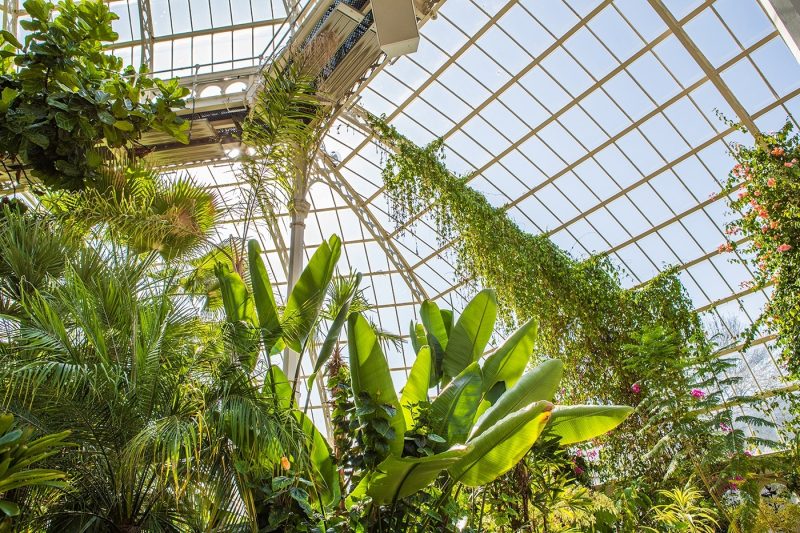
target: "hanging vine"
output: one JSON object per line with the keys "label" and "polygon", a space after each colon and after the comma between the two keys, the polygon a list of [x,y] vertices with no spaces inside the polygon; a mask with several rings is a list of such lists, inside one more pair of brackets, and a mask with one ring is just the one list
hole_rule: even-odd
{"label": "hanging vine", "polygon": [[469,177],[459,177],[450,172],[444,164],[441,139],[425,147],[417,146],[379,118],[371,117],[371,123],[381,142],[390,149],[383,176],[392,216],[399,226],[410,222],[419,213],[428,208],[442,246],[452,243],[457,275],[464,280],[474,280],[496,289],[507,323],[537,318],[540,328],[539,352],[567,360],[567,367],[573,369],[567,380],[565,393],[575,401],[632,401],[630,389],[637,378],[624,367],[620,354],[635,335],[657,324],[666,328],[694,350],[709,351],[710,347],[690,300],[674,271],[664,272],[639,290],[626,290],[621,287],[619,272],[607,257],[594,256],[582,261],[576,260],[543,235],[532,235],[519,228],[502,208],[493,207],[482,194],[468,186]]}

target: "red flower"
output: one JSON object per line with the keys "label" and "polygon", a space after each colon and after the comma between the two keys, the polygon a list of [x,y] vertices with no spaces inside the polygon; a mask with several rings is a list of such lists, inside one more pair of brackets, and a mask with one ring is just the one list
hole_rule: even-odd
{"label": "red flower", "polygon": [[781,244],[781,245],[777,247],[777,251],[780,252],[786,252],[792,249],[792,246],[788,244]]}

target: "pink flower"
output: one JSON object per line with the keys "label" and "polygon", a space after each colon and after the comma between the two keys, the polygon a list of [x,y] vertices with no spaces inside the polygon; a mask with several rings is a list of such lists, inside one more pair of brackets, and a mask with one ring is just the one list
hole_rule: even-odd
{"label": "pink flower", "polygon": [[584,473],[584,469],[583,469],[579,466],[576,465],[574,468],[574,473],[579,476],[583,474]]}
{"label": "pink flower", "polygon": [[776,183],[776,181],[774,177],[770,177],[767,181],[767,186],[773,188],[771,187],[775,187]]}
{"label": "pink flower", "polygon": [[747,195],[748,194],[746,190],[743,190],[738,193],[738,198],[740,199],[744,199]]}
{"label": "pink flower", "polygon": [[777,249],[778,252],[786,252],[792,249],[792,246],[788,244],[781,244]]}
{"label": "pink flower", "polygon": [[761,227],[762,233],[767,233],[769,230],[770,229],[769,226],[765,225]]}
{"label": "pink flower", "polygon": [[641,391],[641,386],[638,384],[640,383],[634,383],[631,387],[632,392],[636,394],[639,394]]}
{"label": "pink flower", "polygon": [[587,452],[587,457],[592,460],[594,460],[598,458],[599,454],[597,450],[596,449],[592,449]]}
{"label": "pink flower", "polygon": [[761,191],[759,190],[755,190],[753,193],[754,196],[756,197],[760,197],[761,193]]}
{"label": "pink flower", "polygon": [[706,393],[703,391],[699,389],[695,388],[693,388],[690,393],[693,398],[697,399],[701,399],[705,397]]}
{"label": "pink flower", "polygon": [[754,455],[748,450],[746,450],[743,452],[744,456],[748,457],[752,457]]}
{"label": "pink flower", "polygon": [[721,422],[719,426],[722,432],[723,431],[725,433],[729,433],[733,431],[733,428],[725,423],[723,422]]}
{"label": "pink flower", "polygon": [[576,452],[576,457],[582,457],[583,455],[583,451],[582,449],[578,449]]}
{"label": "pink flower", "polygon": [[784,166],[788,168],[792,168],[794,165],[794,163],[789,162],[785,162],[787,163],[784,163]]}

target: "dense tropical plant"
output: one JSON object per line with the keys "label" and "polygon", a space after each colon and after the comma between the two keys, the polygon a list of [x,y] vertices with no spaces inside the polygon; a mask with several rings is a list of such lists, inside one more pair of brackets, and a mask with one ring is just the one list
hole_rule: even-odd
{"label": "dense tropical plant", "polygon": [[65,445],[65,440],[69,435],[69,431],[42,436],[34,439],[34,427],[15,424],[14,415],[4,412],[0,417],[0,510],[5,516],[0,518],[0,531],[11,531],[11,518],[18,516],[21,512],[20,506],[14,500],[24,496],[23,490],[34,487],[64,488],[65,473],[54,469],[42,468],[38,465],[60,451]]}
{"label": "dense tropical plant", "polygon": [[188,123],[176,115],[174,109],[183,107],[188,90],[180,86],[176,80],[166,82],[137,73],[131,66],[122,71],[122,59],[105,52],[104,45],[118,39],[110,23],[119,17],[101,0],[89,0],[76,3],[71,0],[63,0],[57,6],[44,0],[26,0],[23,6],[30,19],[21,20],[20,24],[27,34],[22,44],[6,30],[0,36],[0,98],[0,144],[4,157],[17,160],[20,165],[18,177],[27,168],[46,185],[57,189],[78,190],[93,182],[105,159],[95,148],[131,150],[143,132],[154,129],[170,134],[181,142],[188,142]]}
{"label": "dense tropical plant", "polygon": [[728,240],[720,246],[720,251],[740,251],[739,261],[752,267],[755,276],[749,287],[761,289],[770,286],[774,286],[769,302],[758,319],[745,335],[749,343],[758,336],[776,333],[784,362],[794,377],[800,377],[800,267],[800,140],[790,120],[779,132],[762,135],[754,147],[732,145],[731,152],[737,161],[726,183],[727,191],[737,191],[729,196],[728,202],[737,217],[727,225]]}
{"label": "dense tropical plant", "polygon": [[556,532],[563,531],[590,530],[605,522],[616,523],[618,519],[613,501],[604,494],[586,487],[581,481],[585,477],[583,454],[579,456],[572,455],[573,450],[559,446],[559,438],[549,438],[546,432],[521,462],[495,482],[476,492],[472,497],[482,516],[475,517],[475,511],[471,513],[478,531],[510,532],[522,530]]}
{"label": "dense tropical plant", "polygon": [[[306,413],[307,407],[301,410],[296,403],[301,367],[299,362],[291,379],[271,359],[288,345],[303,357],[316,342],[316,332],[322,318],[330,318],[330,325],[316,351],[317,357],[312,374],[307,381],[307,390],[311,389],[319,373],[333,353],[353,301],[357,301],[359,277],[352,279],[350,283],[335,283],[334,273],[341,251],[341,241],[335,236],[318,248],[290,293],[284,308],[278,309],[257,241],[248,242],[248,257],[250,285],[226,263],[218,263],[216,269],[229,330],[235,346],[235,357],[253,371],[259,364],[259,353],[267,357],[261,364],[265,369],[264,390],[272,391],[278,408],[294,419],[302,430],[299,444],[304,453],[293,460],[287,456],[282,479],[259,489],[254,501],[260,528],[286,528],[298,517],[284,512],[287,507],[295,507],[313,521],[322,518],[316,514],[338,504],[340,497],[339,475],[328,443]],[[251,485],[261,488],[271,476],[270,472],[251,468],[246,474]],[[331,287],[334,297],[328,306],[323,305]]]}
{"label": "dense tropical plant", "polygon": [[[0,235],[11,226],[28,229],[24,239],[0,239],[0,246],[15,245],[19,250],[2,248],[0,256],[18,258],[13,273],[22,280],[15,296],[16,313],[3,317],[8,339],[2,345],[0,370],[4,405],[9,410],[30,412],[50,431],[70,430],[74,446],[51,460],[68,475],[71,489],[49,505],[38,526],[53,531],[104,531],[121,529],[178,530],[191,524],[224,529],[247,523],[257,513],[245,473],[251,469],[276,470],[285,456],[302,463],[306,454],[297,437],[304,433],[291,412],[281,407],[270,387],[265,389],[247,360],[237,356],[236,340],[221,324],[199,317],[195,306],[179,292],[180,272],[173,263],[162,264],[153,253],[142,256],[112,241],[99,240],[62,244],[60,261],[46,274],[28,278],[24,272],[38,272],[36,246],[57,240],[60,227],[52,220],[38,224],[40,215],[8,215],[0,225]],[[23,251],[26,244],[33,246],[29,254]]]}
{"label": "dense tropical plant", "polygon": [[[351,315],[348,325],[348,347],[355,412],[365,444],[365,468],[348,497],[348,504],[353,505],[368,497],[375,513],[383,505],[396,506],[397,502],[431,485],[446,471],[443,491],[446,495],[456,484],[471,487],[486,485],[510,470],[523,458],[546,428],[563,445],[584,441],[610,431],[630,414],[631,408],[618,406],[580,406],[556,407],[551,402],[558,388],[563,368],[559,360],[550,360],[525,373],[537,334],[536,321],[530,321],[514,333],[494,352],[479,364],[495,326],[497,307],[493,290],[484,290],[476,295],[456,321],[451,311],[442,311],[432,301],[424,301],[420,311],[422,324],[412,324],[412,340],[418,354],[400,398],[394,391],[387,362],[373,329],[360,314]],[[433,399],[427,394],[434,386],[439,392]]]}

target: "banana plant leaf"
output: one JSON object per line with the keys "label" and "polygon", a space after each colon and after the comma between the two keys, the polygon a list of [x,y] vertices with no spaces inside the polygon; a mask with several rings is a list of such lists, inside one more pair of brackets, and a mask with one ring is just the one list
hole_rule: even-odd
{"label": "banana plant leaf", "polygon": [[333,275],[336,264],[341,254],[341,241],[335,234],[327,242],[323,242],[311,258],[308,264],[301,274],[290,294],[283,314],[284,330],[284,339],[289,347],[297,353],[302,353],[305,344],[317,320],[329,284]]}
{"label": "banana plant leaf", "polygon": [[634,410],[631,406],[608,406],[576,405],[574,406],[560,406],[554,409],[549,430],[553,435],[560,436],[560,445],[567,445],[589,440],[612,430],[622,423]]}
{"label": "banana plant leaf", "polygon": [[454,315],[452,310],[448,309],[440,309],[440,311],[445,330],[449,339],[452,329],[454,319]]}
{"label": "banana plant leaf", "polygon": [[450,332],[445,350],[443,365],[445,374],[451,378],[456,376],[471,363],[478,360],[482,356],[494,329],[497,313],[497,304],[495,292],[489,288],[478,293],[467,305]]}
{"label": "banana plant leaf", "polygon": [[433,302],[429,300],[425,300],[421,305],[420,310],[420,316],[423,324],[428,334],[434,336],[443,350],[447,350],[448,338],[447,329],[441,312],[438,306]]}
{"label": "banana plant leaf", "polygon": [[412,321],[410,323],[410,337],[412,345],[413,351],[415,354],[419,353],[420,349],[427,344],[426,333],[423,325]]}
{"label": "banana plant leaf", "polygon": [[546,401],[539,401],[509,415],[467,443],[467,451],[460,460],[447,469],[454,480],[468,486],[475,487],[490,483],[514,467],[530,449],[539,437],[551,416],[552,404]]}
{"label": "banana plant leaf", "polygon": [[428,401],[428,392],[432,361],[430,347],[426,346],[422,346],[418,352],[409,374],[408,380],[402,391],[400,402],[402,409],[407,429],[413,429],[414,423],[412,409],[414,405],[424,401]]}
{"label": "banana plant leaf", "polygon": [[215,273],[220,283],[220,287],[227,321],[233,323],[241,322],[243,321],[254,327],[258,324],[252,300],[247,289],[246,285],[238,273],[234,272],[229,265],[218,263],[215,269]]}
{"label": "banana plant leaf", "polygon": [[351,379],[356,406],[360,403],[359,396],[364,392],[374,401],[393,407],[395,411],[389,420],[389,424],[394,430],[394,437],[390,444],[390,451],[399,456],[403,450],[405,429],[405,420],[394,387],[387,362],[374,329],[360,313],[350,314],[348,321],[348,345]]}
{"label": "banana plant leaf", "polygon": [[543,400],[552,400],[562,376],[564,366],[560,360],[552,359],[543,363],[524,375],[512,388],[501,395],[494,405],[489,408],[474,425],[470,434],[470,439],[473,439],[508,415],[535,402]]}
{"label": "banana plant leaf", "polygon": [[535,319],[531,319],[514,332],[503,344],[500,348],[488,357],[482,366],[484,381],[484,392],[489,392],[498,382],[504,382],[506,390],[512,388],[523,374],[534,349],[535,342],[538,336],[538,324]]}
{"label": "banana plant leaf", "polygon": [[258,324],[261,329],[265,350],[269,353],[281,335],[280,317],[278,311],[271,284],[261,255],[262,251],[257,240],[249,240],[248,245],[249,264],[253,294],[253,298],[257,312]]}
{"label": "banana plant leaf", "polygon": [[242,278],[227,265],[219,262],[215,267],[215,273],[219,281],[227,321],[231,326],[231,335],[237,358],[248,371],[252,371],[256,367],[259,349],[258,321],[253,304],[253,300]]}
{"label": "banana plant leaf", "polygon": [[391,455],[363,478],[348,498],[348,504],[367,495],[371,496],[374,503],[381,504],[393,502],[398,499],[407,497],[426,487],[434,481],[441,472],[461,459],[467,451],[465,446],[456,446],[442,453],[426,457],[411,457],[401,458]]}
{"label": "banana plant leaf", "polygon": [[480,368],[477,363],[472,363],[453,379],[431,404],[432,432],[444,437],[449,445],[458,444],[465,442],[473,422],[475,413],[481,401],[482,380]]}

